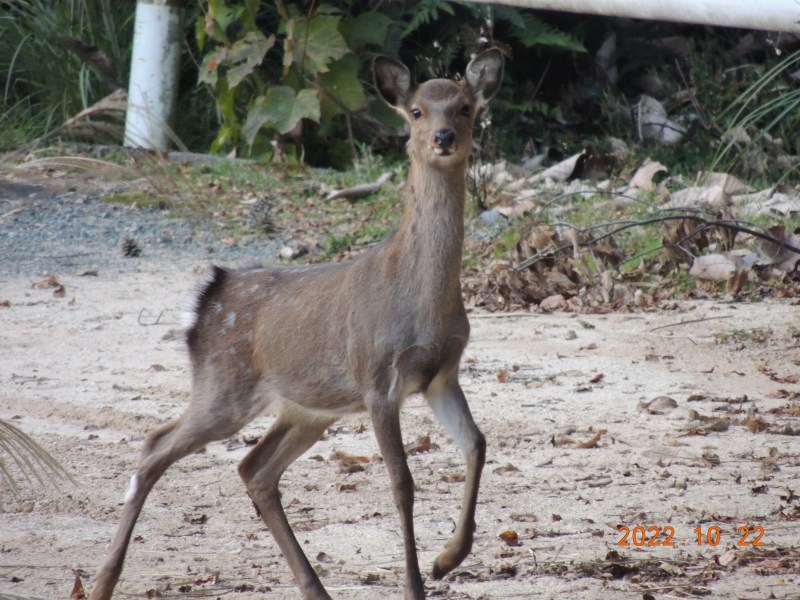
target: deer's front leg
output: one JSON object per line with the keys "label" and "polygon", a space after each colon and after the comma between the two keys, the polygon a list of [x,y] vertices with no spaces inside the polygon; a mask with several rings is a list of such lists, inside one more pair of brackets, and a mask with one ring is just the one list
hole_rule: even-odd
{"label": "deer's front leg", "polygon": [[405,600],[421,600],[426,597],[418,562],[413,520],[414,482],[407,464],[399,420],[399,402],[391,396],[375,392],[367,395],[367,405],[380,449],[390,477],[394,500],[398,509],[405,550],[406,573]]}
{"label": "deer's front leg", "polygon": [[447,377],[437,378],[426,391],[425,397],[446,430],[460,448],[466,460],[466,468],[465,485],[460,518],[454,533],[444,549],[435,560],[431,576],[438,580],[457,567],[470,552],[475,528],[475,513],[481,474],[485,461],[486,445],[484,437],[474,422],[462,390],[457,380],[457,372]]}

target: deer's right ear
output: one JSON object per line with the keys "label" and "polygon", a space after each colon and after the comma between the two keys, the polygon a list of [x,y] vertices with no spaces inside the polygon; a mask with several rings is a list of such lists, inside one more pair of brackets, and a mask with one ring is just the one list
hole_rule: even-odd
{"label": "deer's right ear", "polygon": [[375,86],[384,101],[398,110],[411,96],[411,75],[407,67],[395,59],[385,56],[376,56],[373,63],[373,70]]}

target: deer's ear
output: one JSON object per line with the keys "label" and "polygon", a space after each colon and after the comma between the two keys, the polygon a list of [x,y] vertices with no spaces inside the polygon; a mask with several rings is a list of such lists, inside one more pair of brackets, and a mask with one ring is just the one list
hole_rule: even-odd
{"label": "deer's ear", "polygon": [[382,98],[391,106],[398,109],[410,98],[412,89],[411,75],[407,67],[395,59],[385,56],[376,56],[373,62],[373,70],[375,86]]}
{"label": "deer's ear", "polygon": [[473,59],[466,68],[465,79],[475,97],[478,107],[486,104],[494,95],[502,84],[504,58],[501,51],[495,47],[482,52]]}

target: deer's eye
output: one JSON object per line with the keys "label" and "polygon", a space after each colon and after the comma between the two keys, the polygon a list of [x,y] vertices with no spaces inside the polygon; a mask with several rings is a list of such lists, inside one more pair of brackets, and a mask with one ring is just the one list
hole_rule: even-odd
{"label": "deer's eye", "polygon": [[461,115],[467,117],[465,116],[470,116],[471,112],[471,106],[468,104],[466,104],[461,107],[460,112]]}
{"label": "deer's eye", "polygon": [[415,108],[411,110],[411,114],[414,119],[416,120],[421,118],[422,116],[422,112],[419,108]]}

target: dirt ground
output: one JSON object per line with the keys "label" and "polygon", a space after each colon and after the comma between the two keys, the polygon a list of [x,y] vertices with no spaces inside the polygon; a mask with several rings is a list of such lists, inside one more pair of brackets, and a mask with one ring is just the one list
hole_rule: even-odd
{"label": "dirt ground", "polygon": [[[742,304],[680,301],[654,312],[600,315],[548,314],[471,314],[472,336],[462,367],[462,384],[490,447],[478,507],[476,545],[464,564],[442,582],[426,581],[430,596],[459,599],[532,598],[800,598],[800,366],[800,311],[791,301]],[[11,421],[57,456],[80,483],[57,488],[24,482],[18,495],[0,491],[0,595],[68,598],[77,570],[88,590],[116,525],[123,497],[146,432],[179,415],[188,397],[189,377],[178,315],[198,276],[192,266],[142,263],[134,270],[85,276],[58,274],[65,293],[59,298],[52,288],[33,288],[29,278],[6,277],[0,284],[0,386],[0,418]],[[227,443],[216,443],[176,464],[153,491],[139,522],[118,591],[121,597],[298,598],[295,582],[272,537],[256,515],[235,470],[253,439],[266,431],[271,419],[265,416]],[[402,598],[402,545],[388,483],[367,418],[356,416],[342,420],[288,470],[282,481],[284,503],[297,535],[332,596],[343,599]],[[429,434],[432,448],[408,458],[417,483],[416,522],[421,562],[426,572],[454,526],[461,494],[462,459],[421,399],[411,398],[404,409],[403,426],[407,443]],[[337,456],[350,455],[365,469],[347,473]]]}

